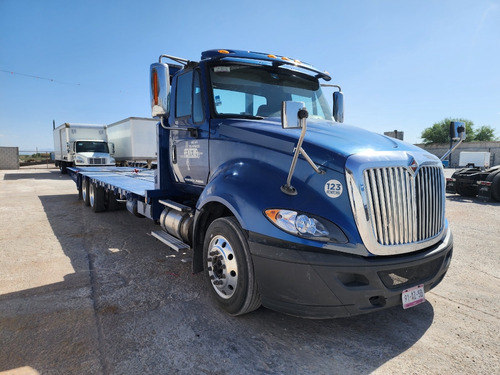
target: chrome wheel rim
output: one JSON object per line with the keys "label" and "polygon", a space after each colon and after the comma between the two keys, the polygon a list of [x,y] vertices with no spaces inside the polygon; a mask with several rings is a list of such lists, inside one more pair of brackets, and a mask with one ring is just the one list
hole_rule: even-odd
{"label": "chrome wheel rim", "polygon": [[236,256],[232,247],[228,240],[224,236],[216,235],[210,242],[208,249],[207,265],[208,273],[212,286],[216,292],[221,298],[226,299],[231,298],[237,289],[238,275]]}
{"label": "chrome wheel rim", "polygon": [[87,184],[84,180],[82,183],[82,197],[84,201],[87,199],[88,192],[87,188]]}
{"label": "chrome wheel rim", "polygon": [[90,190],[89,194],[90,204],[93,208],[94,205],[95,199],[95,189],[93,184],[91,184],[89,190]]}

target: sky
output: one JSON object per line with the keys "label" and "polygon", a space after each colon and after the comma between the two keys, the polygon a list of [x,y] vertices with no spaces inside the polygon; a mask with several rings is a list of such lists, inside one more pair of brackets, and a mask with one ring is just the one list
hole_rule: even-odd
{"label": "sky", "polygon": [[182,1],[162,0],[97,0],[0,0],[0,146],[19,147],[20,151],[53,150],[52,122],[111,124],[129,117],[150,117],[149,96],[149,66],[163,53],[198,62],[202,51],[212,49],[236,49],[271,53],[297,59],[329,72],[345,94],[345,122],[380,133],[396,130],[404,132],[405,142],[420,143],[422,130],[448,117],[472,120],[476,129],[484,125],[491,126],[500,138],[500,0],[349,0],[274,1],[270,0],[186,0]]}

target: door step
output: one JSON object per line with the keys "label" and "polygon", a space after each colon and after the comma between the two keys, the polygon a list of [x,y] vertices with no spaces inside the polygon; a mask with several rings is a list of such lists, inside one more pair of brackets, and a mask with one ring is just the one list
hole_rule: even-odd
{"label": "door step", "polygon": [[174,250],[178,252],[182,250],[186,250],[190,249],[190,246],[173,236],[169,234],[164,231],[153,231],[152,230],[151,235],[159,240]]}

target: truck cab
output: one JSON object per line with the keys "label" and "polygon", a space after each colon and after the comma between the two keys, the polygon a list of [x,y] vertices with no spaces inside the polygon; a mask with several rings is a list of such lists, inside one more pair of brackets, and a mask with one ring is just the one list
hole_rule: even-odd
{"label": "truck cab", "polygon": [[67,167],[73,167],[96,166],[115,166],[115,160],[112,155],[114,154],[114,144],[108,142],[105,125],[89,124],[75,124],[65,123],[53,129],[55,156],[55,164],[63,174],[67,173]]}
{"label": "truck cab", "polygon": [[[159,164],[167,167],[159,168],[155,187],[171,199],[193,206],[192,229],[179,236],[180,221],[169,220],[170,207],[162,214],[164,229],[188,242],[194,251],[193,266],[195,271],[204,270],[214,296],[225,309],[235,315],[250,311],[261,303],[273,309],[300,316],[321,317],[354,315],[399,304],[411,293],[422,295],[441,280],[449,266],[452,250],[452,237],[445,216],[445,180],[440,160],[420,148],[343,123],[343,97],[338,86],[330,109],[319,80],[329,81],[331,76],[309,65],[287,57],[244,51],[213,50],[202,53],[199,63],[164,55],[151,68],[151,116],[159,118]],[[182,64],[163,64],[163,58]]]}
{"label": "truck cab", "polygon": [[100,140],[77,140],[79,141],[72,142],[70,146],[70,152],[74,161],[75,166],[105,165],[111,164],[114,165],[110,156],[111,153],[107,142]]}
{"label": "truck cab", "polygon": [[441,161],[424,150],[397,140],[343,123],[343,94],[336,84],[330,107],[321,88],[331,80],[330,75],[298,60],[271,54],[233,50],[204,51],[199,62],[162,54],[150,68],[151,115],[157,118],[157,170],[144,170],[133,168],[70,168],[83,202],[97,212],[114,209],[117,200],[126,202],[127,209],[135,215],[153,219],[162,228],[150,234],[174,250],[192,251],[193,272],[202,272],[214,301],[229,314],[235,316],[251,312],[261,306],[289,314],[312,318],[325,318],[358,315],[395,306],[412,307],[425,301],[425,294],[442,280],[450,264],[453,247],[452,237],[445,215],[445,180]]}

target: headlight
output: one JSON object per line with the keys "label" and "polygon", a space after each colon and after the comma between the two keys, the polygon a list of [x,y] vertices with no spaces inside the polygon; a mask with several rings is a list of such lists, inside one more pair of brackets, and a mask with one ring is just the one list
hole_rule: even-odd
{"label": "headlight", "polygon": [[303,214],[296,217],[295,222],[295,227],[297,228],[298,232],[304,235],[309,234],[316,237],[321,237],[328,236],[328,232],[324,226],[317,219],[311,218]]}
{"label": "headlight", "polygon": [[79,156],[77,156],[76,159],[76,163],[80,164],[84,164],[85,163],[85,159],[83,157]]}
{"label": "headlight", "polygon": [[346,236],[338,226],[328,220],[309,214],[290,210],[280,209],[270,209],[265,211],[266,217],[275,225],[279,228],[287,232],[300,237],[322,241],[329,241],[339,243],[347,243],[348,241]]}

